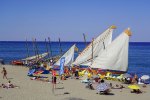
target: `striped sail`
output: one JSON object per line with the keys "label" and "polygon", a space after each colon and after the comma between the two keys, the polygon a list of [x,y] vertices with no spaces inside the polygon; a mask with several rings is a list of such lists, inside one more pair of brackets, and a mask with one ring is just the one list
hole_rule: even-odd
{"label": "striped sail", "polygon": [[131,34],[130,29],[125,30],[122,34],[121,34],[109,45],[107,47],[103,52],[99,53],[97,58],[95,58],[91,66],[89,67],[94,68],[98,68],[112,70],[123,71],[127,71],[128,67],[128,51],[129,41],[129,37]]}
{"label": "striped sail", "polygon": [[84,65],[89,66],[91,63],[93,59],[93,58],[97,57],[97,55],[101,52],[111,43],[112,39],[112,33],[115,28],[117,27],[114,26],[109,27],[106,31],[105,31],[101,34],[88,45],[79,55],[76,59],[73,64],[76,65],[82,65],[86,64]]}

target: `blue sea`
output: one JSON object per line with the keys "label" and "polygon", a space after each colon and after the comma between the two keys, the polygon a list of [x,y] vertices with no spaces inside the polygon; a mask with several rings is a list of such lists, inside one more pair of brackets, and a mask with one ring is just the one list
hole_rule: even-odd
{"label": "blue sea", "polygon": [[[135,73],[139,76],[144,75],[150,75],[150,43],[148,42],[130,42],[129,45],[129,62],[128,73],[132,74],[136,74]],[[26,58],[28,53],[27,54],[27,49],[26,42],[22,42],[6,41],[1,41],[0,44],[0,59],[4,59],[5,63],[9,64],[12,60],[17,60],[21,59]],[[73,44],[76,44],[79,49],[79,51],[82,51],[85,47],[85,43],[83,42],[61,42],[61,47],[63,52],[67,51]],[[60,53],[60,46],[59,42],[51,42],[52,56],[57,55]],[[46,43],[44,42],[36,42],[39,54],[43,53],[47,51]],[[29,55],[32,56],[35,54],[35,51],[33,47],[33,43],[31,42],[27,42],[29,51]],[[76,52],[75,57],[77,57],[77,53]],[[49,43],[48,45],[50,45]]]}

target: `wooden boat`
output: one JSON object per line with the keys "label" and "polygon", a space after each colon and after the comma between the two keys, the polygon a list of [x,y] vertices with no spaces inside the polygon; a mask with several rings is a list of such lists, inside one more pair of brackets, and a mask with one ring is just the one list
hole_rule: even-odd
{"label": "wooden boat", "polygon": [[10,63],[13,65],[23,65],[23,62],[19,60],[15,60]]}

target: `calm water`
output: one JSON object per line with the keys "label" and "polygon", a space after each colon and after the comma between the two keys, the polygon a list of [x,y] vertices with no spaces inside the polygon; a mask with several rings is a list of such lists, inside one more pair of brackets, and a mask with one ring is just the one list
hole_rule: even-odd
{"label": "calm water", "polygon": [[[147,42],[143,43],[139,42],[137,43],[131,42],[129,45],[129,65],[128,72],[133,74],[135,73],[139,75],[140,76],[144,74],[149,74],[150,76],[150,43]],[[27,53],[26,42],[0,42],[0,59],[4,59],[5,63],[9,63],[13,60],[15,60],[25,58],[27,57]],[[85,48],[85,44],[84,42],[62,42],[61,45],[63,52],[67,51],[74,43],[76,43],[80,51],[81,51]],[[53,56],[59,54],[60,52],[60,47],[58,42],[52,42],[51,44],[52,50],[52,54]],[[43,53],[47,51],[46,44],[45,42],[38,42],[37,44],[39,53]],[[33,43],[32,42],[28,42],[29,51],[29,55],[31,56],[35,54],[33,47]],[[75,58],[77,55],[78,54],[75,54]]]}

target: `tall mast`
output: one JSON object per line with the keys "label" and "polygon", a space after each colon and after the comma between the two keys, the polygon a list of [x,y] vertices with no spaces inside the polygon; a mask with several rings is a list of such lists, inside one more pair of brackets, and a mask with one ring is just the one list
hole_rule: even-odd
{"label": "tall mast", "polygon": [[28,42],[26,38],[26,44],[27,53],[27,57],[29,57],[29,50],[28,43],[27,42]]}
{"label": "tall mast", "polygon": [[34,38],[32,38],[33,50],[33,52],[35,53],[35,57],[37,54],[35,46]]}
{"label": "tall mast", "polygon": [[39,52],[36,40],[36,37],[35,39],[35,47],[37,54],[38,60],[39,58]]}
{"label": "tall mast", "polygon": [[91,63],[93,63],[94,54],[93,50],[94,46],[93,41],[94,43],[94,37],[92,40],[92,53],[91,57],[92,55],[91,59],[92,57],[91,61],[92,59]]}
{"label": "tall mast", "polygon": [[50,57],[49,52],[48,44],[46,40],[46,37],[45,39],[46,47],[46,51],[48,54],[48,59]]}
{"label": "tall mast", "polygon": [[86,37],[84,33],[83,32],[84,43],[85,41],[85,46],[87,46]]}
{"label": "tall mast", "polygon": [[59,37],[59,43],[60,51],[60,55],[62,55],[62,51],[60,39]]}
{"label": "tall mast", "polygon": [[48,42],[50,51],[50,56],[52,56],[52,52],[51,43],[50,37],[48,37],[48,40],[49,44]]}
{"label": "tall mast", "polygon": [[105,49],[105,44],[103,40],[104,51]]}

